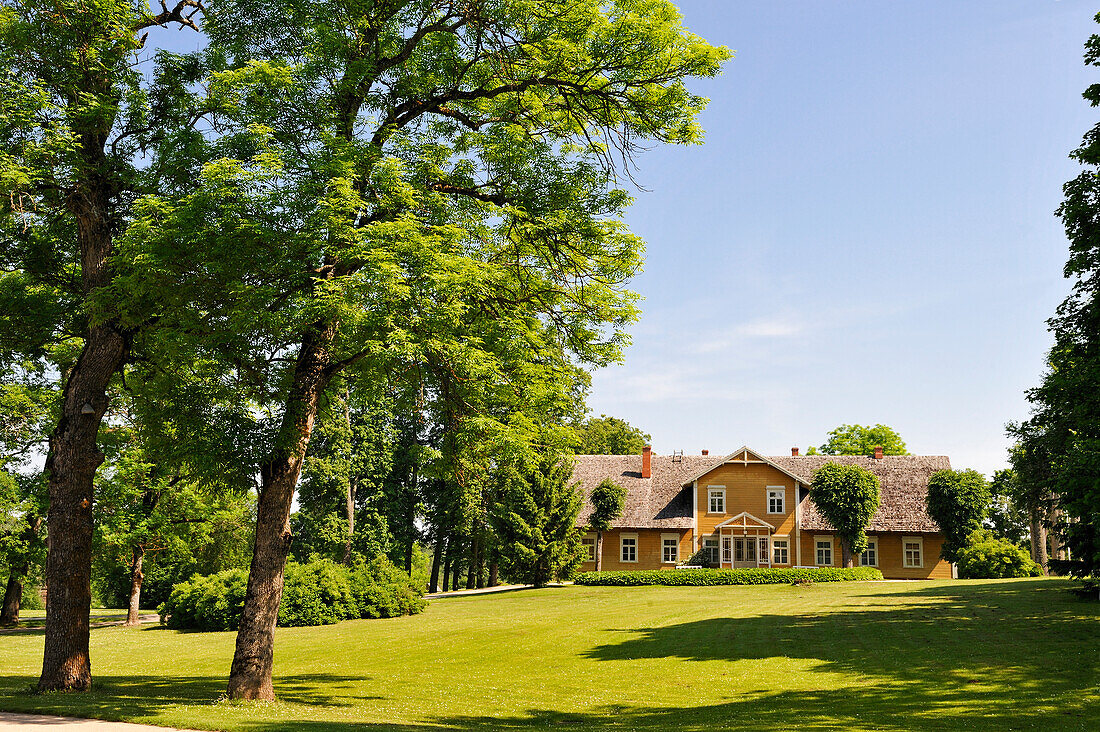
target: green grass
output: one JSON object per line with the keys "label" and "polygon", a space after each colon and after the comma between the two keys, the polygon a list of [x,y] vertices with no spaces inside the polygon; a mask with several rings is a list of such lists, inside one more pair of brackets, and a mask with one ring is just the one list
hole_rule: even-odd
{"label": "green grass", "polygon": [[233,649],[233,633],[184,633],[155,627],[98,629],[91,632],[95,691],[86,695],[28,694],[40,666],[41,633],[0,636],[0,707],[208,729],[257,730],[472,730],[537,728],[690,730],[977,729],[1096,729],[1100,706],[1100,604],[1073,599],[1064,581],[1037,579],[973,582],[835,583],[801,586],[657,587],[608,588],[579,586],[436,600],[422,616],[349,622],[324,627],[278,629],[276,647],[276,704],[240,704],[219,701]]}

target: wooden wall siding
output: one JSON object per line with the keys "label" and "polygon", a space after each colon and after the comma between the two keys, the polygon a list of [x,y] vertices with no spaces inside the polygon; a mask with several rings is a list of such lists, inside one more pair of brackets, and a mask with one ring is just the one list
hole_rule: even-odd
{"label": "wooden wall siding", "polygon": [[[872,533],[868,535],[878,538],[878,568],[886,579],[912,579],[951,578],[951,565],[940,557],[943,538],[939,534],[900,533]],[[907,568],[903,566],[903,536],[919,536],[923,538],[923,568]],[[830,534],[806,530],[802,531],[802,565],[807,566],[814,566],[816,561],[816,536],[825,536]],[[833,535],[833,566],[842,567],[842,555],[838,538]]]}
{"label": "wooden wall siding", "polygon": [[[679,562],[685,562],[691,555],[691,530],[651,529],[614,529],[604,533],[604,551],[602,570],[608,571],[617,570],[673,569],[675,564],[666,564],[662,562],[662,534],[676,534],[679,539]],[[622,533],[638,535],[638,561],[634,563],[625,563],[620,561],[620,537]],[[594,571],[595,562],[583,562],[580,571]],[[585,536],[595,538],[595,532],[588,532]]]}
{"label": "wooden wall siding", "polygon": [[[717,525],[742,512],[747,512],[776,527],[774,533],[790,535],[792,543],[795,531],[794,510],[797,499],[794,480],[771,466],[751,463],[747,465],[737,462],[720,466],[698,480],[697,512],[698,520],[698,535],[700,539],[713,535]],[[767,490],[768,486],[785,487],[785,514],[767,514]],[[724,486],[726,493],[726,505],[724,514],[709,514],[709,488]],[[795,546],[791,543],[792,556]]]}

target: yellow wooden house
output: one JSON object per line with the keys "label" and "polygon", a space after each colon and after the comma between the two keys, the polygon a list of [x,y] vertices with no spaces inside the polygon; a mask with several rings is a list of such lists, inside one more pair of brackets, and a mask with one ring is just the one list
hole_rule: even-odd
{"label": "yellow wooden house", "polygon": [[[606,477],[623,486],[627,492],[623,513],[604,536],[602,570],[674,568],[703,548],[709,564],[726,568],[753,567],[841,566],[840,541],[809,498],[813,472],[826,462],[861,465],[879,477],[882,502],[868,528],[869,546],[856,563],[878,567],[886,578],[917,579],[952,576],[952,566],[941,558],[942,534],[925,509],[928,476],[950,466],[949,458],[942,456],[850,456],[799,455],[795,448],[790,456],[766,457],[745,446],[722,458],[703,455],[654,455],[647,446],[640,455],[578,455],[573,475],[587,495]],[[581,570],[595,568],[596,535],[590,532],[582,540],[590,557]],[[577,522],[586,527],[591,505],[587,500]]]}

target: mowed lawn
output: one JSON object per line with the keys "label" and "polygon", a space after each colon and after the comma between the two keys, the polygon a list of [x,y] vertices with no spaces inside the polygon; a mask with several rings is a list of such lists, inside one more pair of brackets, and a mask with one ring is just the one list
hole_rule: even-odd
{"label": "mowed lawn", "polygon": [[220,700],[233,649],[233,633],[183,633],[155,627],[92,630],[94,692],[85,695],[29,694],[40,666],[41,632],[0,636],[0,707],[206,729],[249,730],[467,730],[540,728],[712,730],[864,729],[1095,730],[1100,724],[1100,605],[1072,599],[1063,580],[1037,580],[846,583],[793,586],[731,587],[551,588],[433,601],[424,615],[390,620],[352,621],[332,626],[278,630],[276,650],[276,704],[236,704]]}

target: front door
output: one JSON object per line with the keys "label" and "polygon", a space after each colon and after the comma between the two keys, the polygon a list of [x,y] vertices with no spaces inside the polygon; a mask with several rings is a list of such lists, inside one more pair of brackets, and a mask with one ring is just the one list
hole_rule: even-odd
{"label": "front door", "polygon": [[757,538],[754,536],[744,536],[740,537],[733,537],[733,567],[753,567],[757,566]]}

